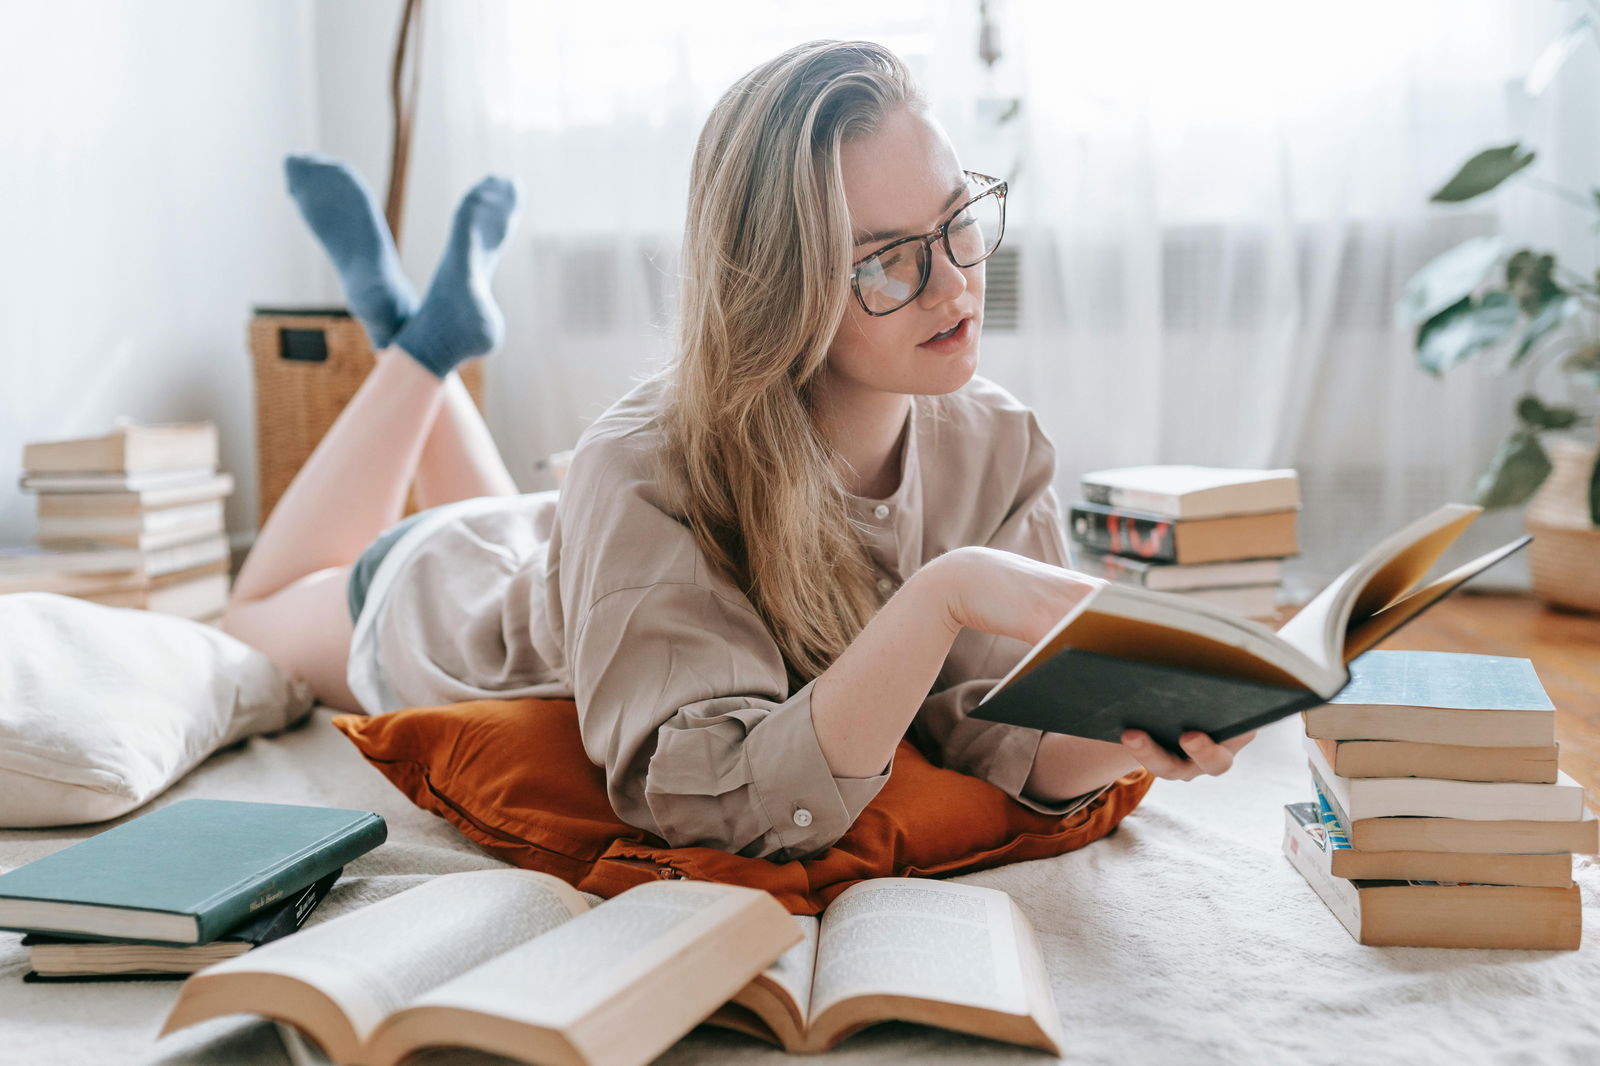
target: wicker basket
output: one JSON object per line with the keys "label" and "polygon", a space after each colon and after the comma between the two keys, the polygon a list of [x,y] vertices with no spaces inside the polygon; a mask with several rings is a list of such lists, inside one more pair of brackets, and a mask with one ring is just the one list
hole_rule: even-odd
{"label": "wicker basket", "polygon": [[[258,469],[258,525],[263,524],[290,482],[374,366],[375,356],[364,328],[343,308],[256,309],[249,332],[255,383]],[[482,408],[482,361],[475,361],[462,367],[461,376],[475,402]]]}
{"label": "wicker basket", "polygon": [[1550,605],[1600,613],[1600,529],[1591,524],[1588,508],[1588,482],[1598,452],[1596,446],[1575,439],[1555,438],[1547,442],[1554,469],[1530,502],[1525,518],[1526,529],[1534,538],[1528,548],[1530,570],[1535,593]]}

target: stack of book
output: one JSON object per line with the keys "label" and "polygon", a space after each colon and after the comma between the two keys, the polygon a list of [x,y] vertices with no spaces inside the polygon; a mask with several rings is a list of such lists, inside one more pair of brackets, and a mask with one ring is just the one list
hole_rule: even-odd
{"label": "stack of book", "polygon": [[23,979],[34,982],[180,978],[297,931],[330,890],[345,864],[382,843],[387,831],[382,817],[370,812],[294,805],[187,799],[160,808],[0,876],[0,928],[23,932],[32,970]]}
{"label": "stack of book", "polygon": [[1098,471],[1085,475],[1070,515],[1074,568],[1094,576],[1205,601],[1250,618],[1269,618],[1275,616],[1284,558],[1298,553],[1297,518],[1300,500],[1297,476],[1293,469],[1259,470],[1180,466],[1145,466]]}
{"label": "stack of book", "polygon": [[24,449],[22,487],[38,495],[37,545],[27,549],[0,549],[0,593],[27,591],[58,592],[110,605],[155,610],[208,621],[220,614],[229,596],[229,552],[222,508],[234,485],[230,475],[218,471],[218,435],[214,423],[121,426],[104,437],[27,444]]}
{"label": "stack of book", "polygon": [[1418,651],[1373,651],[1351,662],[1351,683],[1328,704],[1303,713],[1315,802],[1287,805],[1284,852],[1359,943],[1409,946],[1577,949],[1581,935],[1581,899],[1571,876],[1573,854],[1600,851],[1600,822],[1586,813],[1583,788],[1559,769],[1553,707],[1528,659]]}

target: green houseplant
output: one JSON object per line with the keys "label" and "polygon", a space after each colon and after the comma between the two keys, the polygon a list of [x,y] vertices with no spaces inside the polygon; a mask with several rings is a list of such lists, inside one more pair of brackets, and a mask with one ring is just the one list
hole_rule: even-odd
{"label": "green houseplant", "polygon": [[[1526,522],[1535,539],[1530,558],[1536,591],[1546,600],[1560,605],[1600,610],[1600,449],[1590,442],[1600,407],[1600,271],[1576,271],[1559,264],[1553,254],[1511,244],[1500,236],[1478,236],[1458,245],[1425,265],[1410,281],[1396,308],[1399,321],[1415,330],[1415,359],[1424,370],[1437,376],[1465,362],[1490,363],[1523,381],[1514,406],[1514,424],[1478,481],[1475,500],[1489,509],[1529,504]],[[1516,143],[1478,151],[1431,196],[1433,202],[1458,205],[1489,193],[1533,164],[1537,152]],[[1593,33],[1600,19],[1587,11],[1534,68],[1526,87],[1535,96],[1567,56]],[[1589,221],[1600,229],[1600,185],[1586,195],[1542,185],[1590,216]]]}

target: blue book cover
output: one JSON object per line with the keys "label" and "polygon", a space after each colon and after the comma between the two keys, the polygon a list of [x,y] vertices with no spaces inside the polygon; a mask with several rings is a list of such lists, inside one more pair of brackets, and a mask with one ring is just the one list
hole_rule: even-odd
{"label": "blue book cover", "polygon": [[129,939],[168,943],[208,943],[263,909],[382,844],[387,832],[383,819],[373,812],[281,804],[194,799],[176,802],[126,822],[0,876],[0,928],[90,939]]}
{"label": "blue book cover", "polygon": [[1350,662],[1351,681],[1327,702],[1337,705],[1424,707],[1469,710],[1555,710],[1529,659],[1473,654],[1420,651],[1369,651]]}

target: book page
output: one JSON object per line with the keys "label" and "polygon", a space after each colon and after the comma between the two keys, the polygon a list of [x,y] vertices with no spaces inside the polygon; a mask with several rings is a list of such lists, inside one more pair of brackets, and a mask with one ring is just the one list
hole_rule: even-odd
{"label": "book page", "polygon": [[[521,945],[419,998],[413,1006],[458,1008],[551,1029],[562,1030],[669,957],[681,945],[702,936],[741,900],[729,893],[748,894],[748,890],[723,885],[681,882],[648,883],[627,891],[541,937]],[[734,990],[774,957],[776,951],[760,960]],[[732,991],[706,1006],[705,1015],[732,995]],[[702,1019],[697,1017],[685,1025],[685,1030]]]}
{"label": "book page", "polygon": [[445,875],[383,901],[317,925],[206,970],[201,978],[237,973],[267,973],[288,976],[318,988],[336,1002],[348,1018],[358,1039],[365,1039],[382,1018],[435,987],[505,951],[560,926],[588,908],[574,889],[548,875],[522,870],[491,870]]}
{"label": "book page", "polygon": [[1417,584],[1483,508],[1449,503],[1378,542],[1278,630],[1279,637],[1330,671],[1340,667],[1352,656],[1345,655],[1346,630],[1384,609]]}
{"label": "book page", "polygon": [[810,1014],[813,1021],[838,1002],[861,995],[895,995],[969,1005],[1010,1014],[1028,1014],[1029,1004],[1023,982],[1010,899],[1000,891],[944,882],[907,879],[880,879],[855,885],[835,899],[822,918]]}
{"label": "book page", "polygon": [[799,1019],[809,1018],[813,975],[815,971],[820,920],[812,916],[792,915],[804,938],[786,952],[761,975],[779,987],[795,1001]]}

